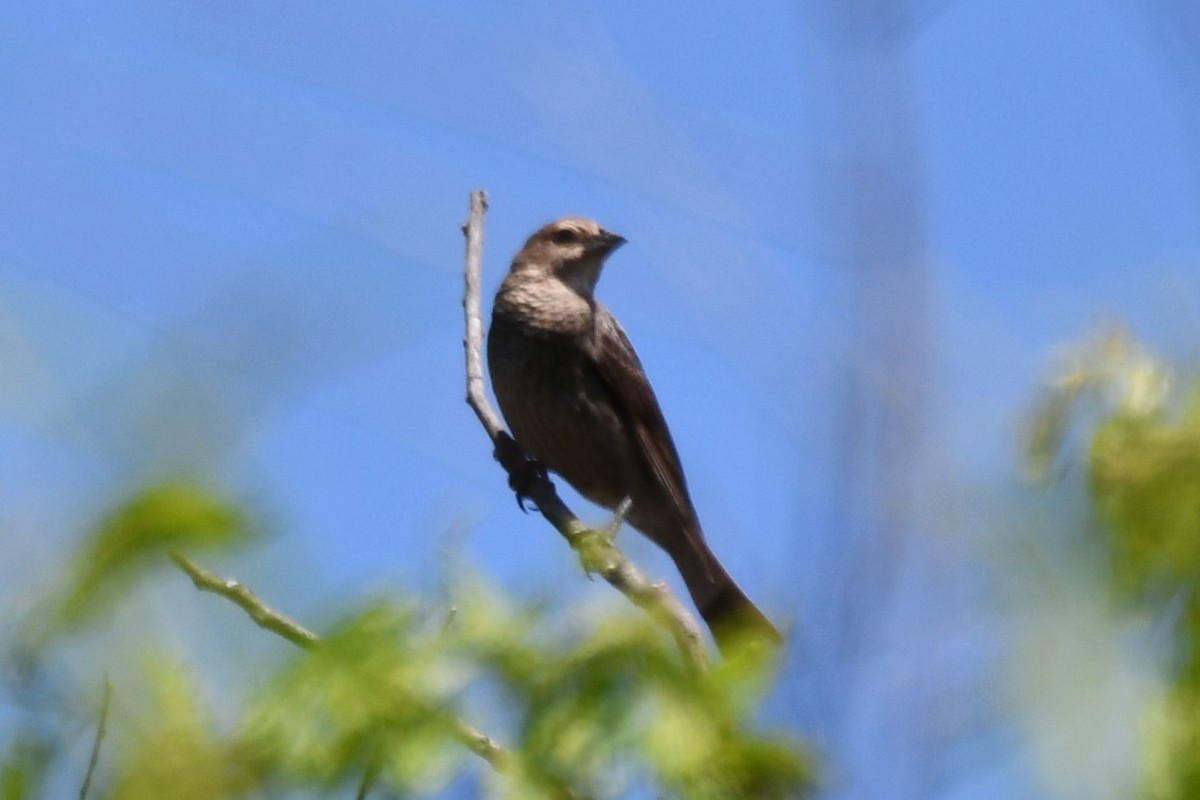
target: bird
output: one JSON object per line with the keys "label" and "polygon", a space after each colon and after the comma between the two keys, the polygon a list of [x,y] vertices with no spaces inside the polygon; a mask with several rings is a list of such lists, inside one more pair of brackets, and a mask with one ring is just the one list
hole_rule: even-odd
{"label": "bird", "polygon": [[611,510],[630,500],[625,520],[665,551],[676,564],[694,604],[724,654],[741,641],[782,642],[777,629],[744,593],[709,547],[689,492],[678,452],[651,384],[627,334],[612,313],[594,295],[605,260],[627,240],[585,217],[563,217],[536,230],[516,255],[495,297],[487,342],[488,365],[496,400],[517,444],[545,468],[561,476],[584,497]]}

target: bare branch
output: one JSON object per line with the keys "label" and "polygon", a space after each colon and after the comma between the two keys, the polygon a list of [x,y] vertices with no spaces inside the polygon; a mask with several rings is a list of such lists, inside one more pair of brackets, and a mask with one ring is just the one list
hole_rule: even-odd
{"label": "bare branch", "polygon": [[563,502],[545,473],[506,431],[500,417],[485,396],[483,374],[483,328],[480,291],[482,268],[483,219],[487,208],[486,193],[476,190],[471,196],[469,219],[462,229],[466,240],[466,257],[464,281],[465,340],[467,381],[467,399],[494,445],[494,456],[509,475],[510,485],[519,485],[525,495],[578,553],[586,571],[599,575],[668,630],[675,639],[682,653],[695,668],[706,669],[711,662],[704,636],[694,617],[664,583],[651,581],[613,545],[612,537],[583,524]]}
{"label": "bare branch", "polygon": [[462,228],[466,243],[466,267],[464,275],[464,295],[463,302],[466,321],[466,336],[464,343],[466,362],[467,402],[473,408],[493,442],[504,433],[504,426],[499,416],[486,399],[484,388],[482,348],[483,330],[480,281],[482,273],[483,221],[488,205],[486,193],[480,189],[471,193],[469,218]]}
{"label": "bare branch", "polygon": [[91,751],[88,765],[79,796],[80,800],[86,800],[98,761],[102,743],[105,738],[112,691],[112,685],[105,675],[103,693],[96,733]]}
{"label": "bare branch", "polygon": [[265,604],[248,588],[236,580],[222,578],[200,567],[179,551],[172,551],[169,556],[173,562],[189,576],[197,589],[217,594],[224,597],[243,609],[258,626],[274,633],[300,647],[308,648],[320,641],[318,636]]}

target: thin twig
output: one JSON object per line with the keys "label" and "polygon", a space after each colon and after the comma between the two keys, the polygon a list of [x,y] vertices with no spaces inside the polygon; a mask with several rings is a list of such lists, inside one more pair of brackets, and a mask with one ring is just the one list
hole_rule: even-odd
{"label": "thin twig", "polygon": [[443,625],[439,633],[439,639],[444,638],[449,631],[458,613],[458,606],[451,606]]}
{"label": "thin twig", "polygon": [[80,800],[86,800],[98,761],[102,743],[105,738],[112,691],[111,683],[105,675],[103,693],[96,733],[90,755],[88,766],[79,796]]}
{"label": "thin twig", "polygon": [[482,348],[483,330],[480,281],[482,272],[483,234],[483,219],[489,205],[485,191],[478,190],[471,193],[469,218],[462,228],[465,237],[466,257],[466,268],[464,272],[464,296],[463,301],[466,323],[466,333],[464,344],[466,362],[467,402],[475,411],[493,443],[506,430],[499,416],[486,399],[484,387]]}
{"label": "thin twig", "polygon": [[482,190],[471,193],[469,218],[463,228],[466,244],[464,295],[467,402],[475,412],[494,446],[494,455],[513,481],[522,476],[527,497],[578,553],[585,569],[600,576],[669,631],[687,660],[698,669],[707,669],[711,660],[702,631],[691,613],[662,582],[652,582],[613,545],[612,537],[583,524],[559,497],[553,484],[544,473],[529,468],[533,460],[506,431],[498,414],[487,399],[484,389],[482,352],[483,328],[480,291],[482,268],[483,219],[488,207],[486,195]]}
{"label": "thin twig", "polygon": [[[229,600],[244,610],[257,625],[306,650],[318,645],[321,641],[319,636],[266,605],[250,590],[238,581],[222,578],[202,568],[180,551],[171,551],[170,558],[192,581],[199,590],[215,593]],[[454,738],[463,746],[486,761],[499,772],[509,769],[514,762],[511,753],[492,739],[457,717],[451,719],[451,727]],[[562,797],[580,797],[568,789],[557,787],[555,792]],[[371,782],[364,775],[364,784],[369,791]],[[101,730],[94,753],[102,734],[104,717],[102,712]]]}
{"label": "thin twig", "polygon": [[274,633],[298,646],[308,648],[320,641],[317,635],[263,603],[250,589],[236,580],[223,578],[202,568],[179,551],[171,551],[169,555],[172,561],[189,576],[197,589],[217,594],[224,597],[243,609],[258,626]]}
{"label": "thin twig", "polygon": [[375,759],[368,767],[364,773],[356,794],[356,800],[365,800],[373,787],[378,777],[380,770],[379,762]]}

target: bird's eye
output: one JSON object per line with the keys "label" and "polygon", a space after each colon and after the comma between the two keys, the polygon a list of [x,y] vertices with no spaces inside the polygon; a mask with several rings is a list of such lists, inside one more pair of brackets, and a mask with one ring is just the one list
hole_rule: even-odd
{"label": "bird's eye", "polygon": [[558,230],[553,234],[552,239],[554,243],[561,245],[573,244],[578,241],[578,234],[573,230],[568,228]]}

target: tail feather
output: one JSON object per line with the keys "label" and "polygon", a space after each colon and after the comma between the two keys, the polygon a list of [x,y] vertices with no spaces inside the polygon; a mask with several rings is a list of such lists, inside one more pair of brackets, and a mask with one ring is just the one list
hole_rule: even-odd
{"label": "tail feather", "polygon": [[763,642],[779,646],[783,640],[778,630],[762,611],[758,609],[732,579],[728,579],[710,599],[708,605],[698,608],[722,653],[729,655],[736,647],[748,642]]}
{"label": "tail feather", "polygon": [[746,595],[707,547],[689,542],[689,546],[681,552],[671,554],[682,575],[697,609],[712,633],[714,640],[723,654],[728,655],[740,645],[751,641],[776,645],[781,644],[783,640],[777,629],[766,616]]}

